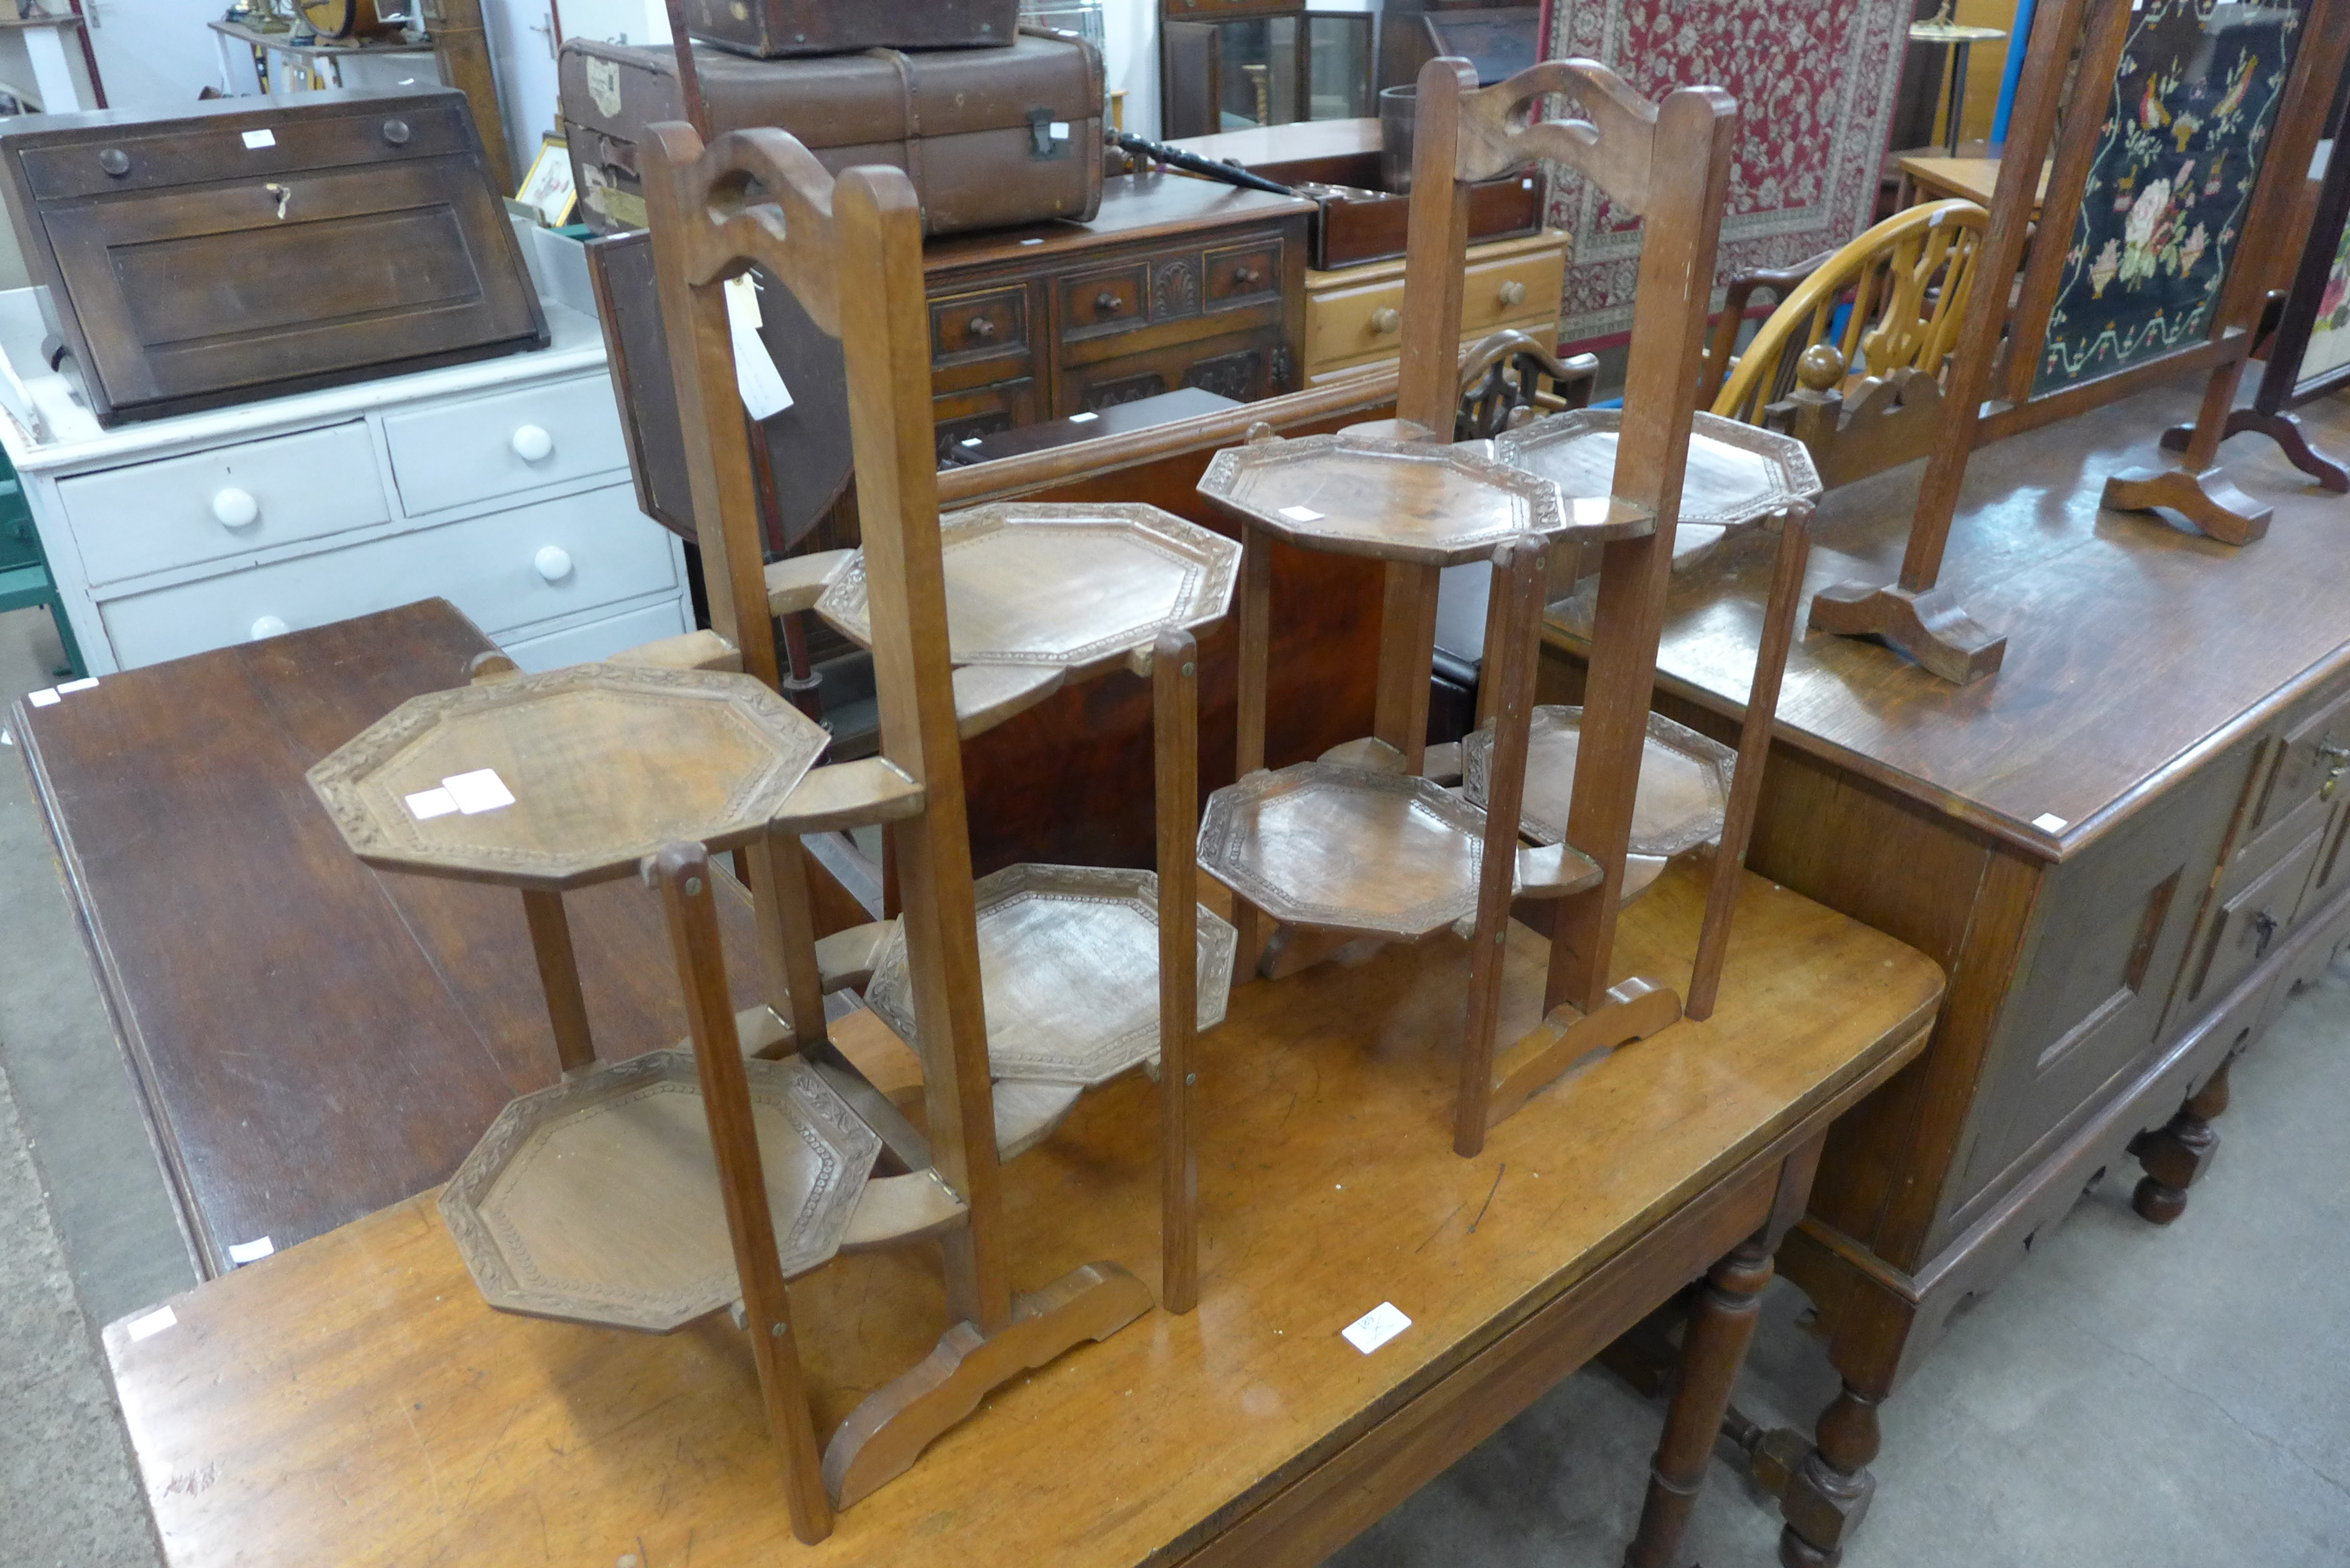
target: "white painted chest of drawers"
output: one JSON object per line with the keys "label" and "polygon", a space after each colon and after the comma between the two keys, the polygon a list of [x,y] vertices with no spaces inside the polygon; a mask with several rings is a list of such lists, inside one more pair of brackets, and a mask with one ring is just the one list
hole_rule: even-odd
{"label": "white painted chest of drawers", "polygon": [[0,346],[24,382],[38,434],[0,414],[0,440],[22,478],[53,574],[92,674],[106,674],[439,596],[450,599],[528,670],[591,659],[692,628],[681,545],[638,510],[598,323],[554,300],[543,300],[553,342],[541,351],[103,431],[58,377],[41,369],[39,317],[29,290],[0,294]]}

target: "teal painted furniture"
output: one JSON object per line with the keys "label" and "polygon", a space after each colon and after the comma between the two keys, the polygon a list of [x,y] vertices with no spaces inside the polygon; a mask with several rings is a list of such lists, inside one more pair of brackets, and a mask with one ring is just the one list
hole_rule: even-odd
{"label": "teal painted furniture", "polygon": [[57,676],[79,680],[85,673],[84,663],[66,611],[51,577],[36,525],[20,482],[5,457],[0,457],[0,612],[35,607],[47,607],[62,644],[67,663],[52,671]]}

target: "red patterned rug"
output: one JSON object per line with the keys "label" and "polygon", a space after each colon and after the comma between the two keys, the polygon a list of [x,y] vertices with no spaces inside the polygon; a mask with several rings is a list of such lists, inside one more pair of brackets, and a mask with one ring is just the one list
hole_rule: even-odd
{"label": "red patterned rug", "polygon": [[[1545,57],[1597,58],[1653,99],[1682,85],[1718,85],[1738,99],[1741,114],[1716,284],[1739,271],[1787,265],[1846,243],[1869,226],[1913,5],[1909,0],[1550,0]],[[1586,347],[1620,337],[1628,330],[1640,244],[1639,228],[1581,180],[1554,169],[1548,221],[1573,235],[1562,303],[1561,344]]]}

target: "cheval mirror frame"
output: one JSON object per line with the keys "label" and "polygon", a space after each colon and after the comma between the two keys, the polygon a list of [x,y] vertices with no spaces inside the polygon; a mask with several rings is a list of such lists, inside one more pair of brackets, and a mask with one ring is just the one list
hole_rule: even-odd
{"label": "cheval mirror frame", "polygon": [[[1683,88],[1653,103],[1595,60],[1546,61],[1482,90],[1469,62],[1440,57],[1422,67],[1419,87],[1398,413],[1400,422],[1449,437],[1459,400],[1459,337],[1471,186],[1539,159],[1558,161],[1597,183],[1619,212],[1642,217],[1644,233],[1624,403],[1628,416],[1617,452],[1613,496],[1654,514],[1652,532],[1604,545],[1567,841],[1602,867],[1599,884],[1555,901],[1542,1025],[1493,1054],[1490,1014],[1499,1000],[1500,950],[1481,920],[1472,973],[1471,1034],[1456,1104],[1455,1149],[1478,1153],[1487,1129],[1589,1052],[1652,1034],[1682,1015],[1671,991],[1636,978],[1611,990],[1609,977],[1694,411],[1691,398],[1705,352],[1709,299],[1738,114],[1734,99],[1715,87]],[[1377,736],[1404,753],[1407,773],[1423,768],[1438,569],[1388,565],[1381,630]],[[1534,649],[1486,649],[1493,692],[1481,695],[1481,721],[1495,714],[1512,666],[1531,663]],[[1498,791],[1487,808],[1515,829],[1518,789],[1497,755]],[[1554,93],[1574,103],[1586,118],[1526,122],[1528,109]],[[1262,700],[1253,753],[1262,756]]]}
{"label": "cheval mirror frame", "polygon": [[[2350,44],[2350,0],[2312,0],[2227,276],[2221,285],[2208,336],[2177,349],[2034,395],[2035,378],[2137,5],[2133,0],[2048,0],[2035,19],[1946,398],[1946,423],[1928,462],[1899,576],[1895,584],[1841,583],[1814,596],[1809,625],[1836,635],[1881,637],[1940,678],[1963,685],[1993,674],[2003,658],[2006,639],[1975,623],[1939,580],[1969,458],[1975,448],[2132,395],[2171,377],[2208,371],[2199,415],[2176,470],[2125,469],[2108,477],[2101,504],[2118,510],[2173,509],[2211,538],[2241,545],[2264,535],[2271,512],[2237,489],[2215,461],[2265,297],[2265,254],[2285,220],[2307,169]],[[2055,155],[2036,225],[2033,218],[2036,183],[2053,146]],[[2034,231],[2054,240],[2028,247]]]}
{"label": "cheval mirror frame", "polygon": [[[795,1533],[812,1542],[830,1530],[829,1504],[844,1507],[910,1466],[922,1449],[1005,1379],[1124,1325],[1151,1305],[1146,1287],[1117,1263],[1087,1264],[1038,1292],[1015,1296],[1010,1289],[939,527],[919,203],[910,179],[893,167],[858,167],[831,177],[799,141],[775,129],[732,132],[705,146],[689,125],[655,124],[645,144],[645,192],[713,629],[739,653],[743,669],[773,687],[779,677],[745,423],[740,415],[723,284],[757,263],[844,348],[880,715],[880,758],[817,769],[810,784],[833,776],[840,806],[825,826],[888,822],[893,831],[911,987],[919,1016],[928,1147],[899,1118],[870,1117],[903,1164],[933,1171],[961,1205],[953,1215],[909,1225],[903,1242],[941,1241],[951,1327],[927,1359],[868,1397],[831,1440],[817,1488],[784,1303],[773,1271],[744,1266],[745,1305],[771,1419],[784,1453]],[[771,994],[789,994],[795,1048],[838,1069],[847,1058],[827,1053],[807,888],[796,841],[786,836],[751,856],[754,898]],[[736,1228],[737,1258],[756,1265],[760,1239]]]}

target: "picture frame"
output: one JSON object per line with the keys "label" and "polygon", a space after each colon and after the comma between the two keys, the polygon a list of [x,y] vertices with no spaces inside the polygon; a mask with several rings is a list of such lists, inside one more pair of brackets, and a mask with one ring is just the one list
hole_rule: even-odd
{"label": "picture frame", "polygon": [[570,222],[578,202],[567,139],[551,133],[543,134],[541,147],[522,182],[515,198],[533,210],[546,227],[559,228]]}

